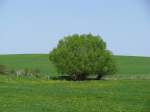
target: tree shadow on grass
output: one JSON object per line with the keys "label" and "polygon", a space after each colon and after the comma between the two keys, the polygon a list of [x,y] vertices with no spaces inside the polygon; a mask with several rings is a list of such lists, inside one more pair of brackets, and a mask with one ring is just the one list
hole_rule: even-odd
{"label": "tree shadow on grass", "polygon": [[106,80],[102,78],[101,79],[97,79],[96,77],[87,77],[86,79],[82,80],[75,80],[70,76],[66,75],[64,76],[54,76],[49,78],[52,80],[60,80],[73,81],[83,81],[96,80]]}

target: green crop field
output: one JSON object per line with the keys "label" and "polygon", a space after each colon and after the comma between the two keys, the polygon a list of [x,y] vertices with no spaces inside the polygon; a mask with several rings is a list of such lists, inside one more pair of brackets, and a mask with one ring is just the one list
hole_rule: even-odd
{"label": "green crop field", "polygon": [[[145,112],[149,112],[150,110],[150,65],[150,57],[143,57],[121,56],[115,56],[115,58],[118,69],[117,73],[111,76],[106,76],[105,79],[107,80],[93,81],[76,81],[50,80],[37,78],[32,78],[16,77],[9,75],[0,75],[0,112],[85,112]],[[53,76],[58,75],[56,68],[50,63],[48,59],[48,55],[44,54],[36,54],[32,55],[0,55],[0,64],[3,64],[10,68],[17,69],[31,68],[36,69],[41,69],[41,76]]]}

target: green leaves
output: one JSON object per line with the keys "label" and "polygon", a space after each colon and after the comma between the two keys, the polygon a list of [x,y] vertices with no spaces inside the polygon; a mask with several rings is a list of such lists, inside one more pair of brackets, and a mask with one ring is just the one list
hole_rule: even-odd
{"label": "green leaves", "polygon": [[57,47],[50,53],[50,59],[57,68],[63,73],[65,73],[72,76],[73,75],[81,77],[80,75],[83,75],[87,77],[89,75],[102,75],[102,76],[109,73],[109,74],[114,73],[115,65],[112,58],[112,53],[108,50],[106,48],[106,44],[99,35],[95,36],[94,36],[91,34],[83,34],[81,35],[75,34],[71,36],[64,37],[64,39],[60,40]]}

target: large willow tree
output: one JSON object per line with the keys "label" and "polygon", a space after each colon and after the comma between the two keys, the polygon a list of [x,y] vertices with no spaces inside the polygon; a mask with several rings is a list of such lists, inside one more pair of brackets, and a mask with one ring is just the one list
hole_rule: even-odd
{"label": "large willow tree", "polygon": [[112,54],[108,49],[107,50],[106,44],[99,35],[93,36],[95,35],[89,34],[83,34],[81,35],[75,34],[73,35],[67,36],[60,40],[56,48],[54,48],[50,53],[50,57],[49,55],[50,60],[57,68],[62,74],[66,74],[70,75],[73,80],[85,80],[89,75],[93,75],[97,77],[97,79],[101,79],[102,76],[115,73],[116,69]]}

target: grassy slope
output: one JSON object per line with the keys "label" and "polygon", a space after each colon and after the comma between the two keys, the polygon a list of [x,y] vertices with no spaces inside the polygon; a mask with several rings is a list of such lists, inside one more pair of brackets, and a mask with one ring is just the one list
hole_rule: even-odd
{"label": "grassy slope", "polygon": [[128,75],[135,74],[150,74],[150,65],[149,67],[150,63],[150,57],[143,57],[127,56],[117,56],[115,57],[117,64],[118,70],[118,74],[130,74]]}
{"label": "grassy slope", "polygon": [[57,74],[56,69],[52,65],[49,60],[48,57],[48,55],[44,54],[23,54],[19,55],[0,55],[0,64],[3,64],[9,67],[9,68],[18,69],[23,69],[28,68],[39,69],[42,73],[44,75],[55,75]]}
{"label": "grassy slope", "polygon": [[[12,68],[18,69],[31,68],[37,68],[41,70],[43,75],[55,75],[57,74],[56,70],[53,65],[52,65],[48,59],[48,55],[44,54],[32,54],[28,55],[0,55],[0,64],[4,64]],[[115,56],[116,61],[118,69],[117,75],[131,76],[131,74],[134,75],[150,75],[150,58],[146,57],[139,57],[121,56]]]}
{"label": "grassy slope", "polygon": [[133,78],[140,79],[138,78],[145,79],[150,79],[150,57],[144,57],[128,56],[115,56],[116,61],[117,65],[118,71],[115,75],[111,76],[108,77],[112,78],[110,77],[115,78],[117,78],[132,79],[130,78],[135,79]]}

